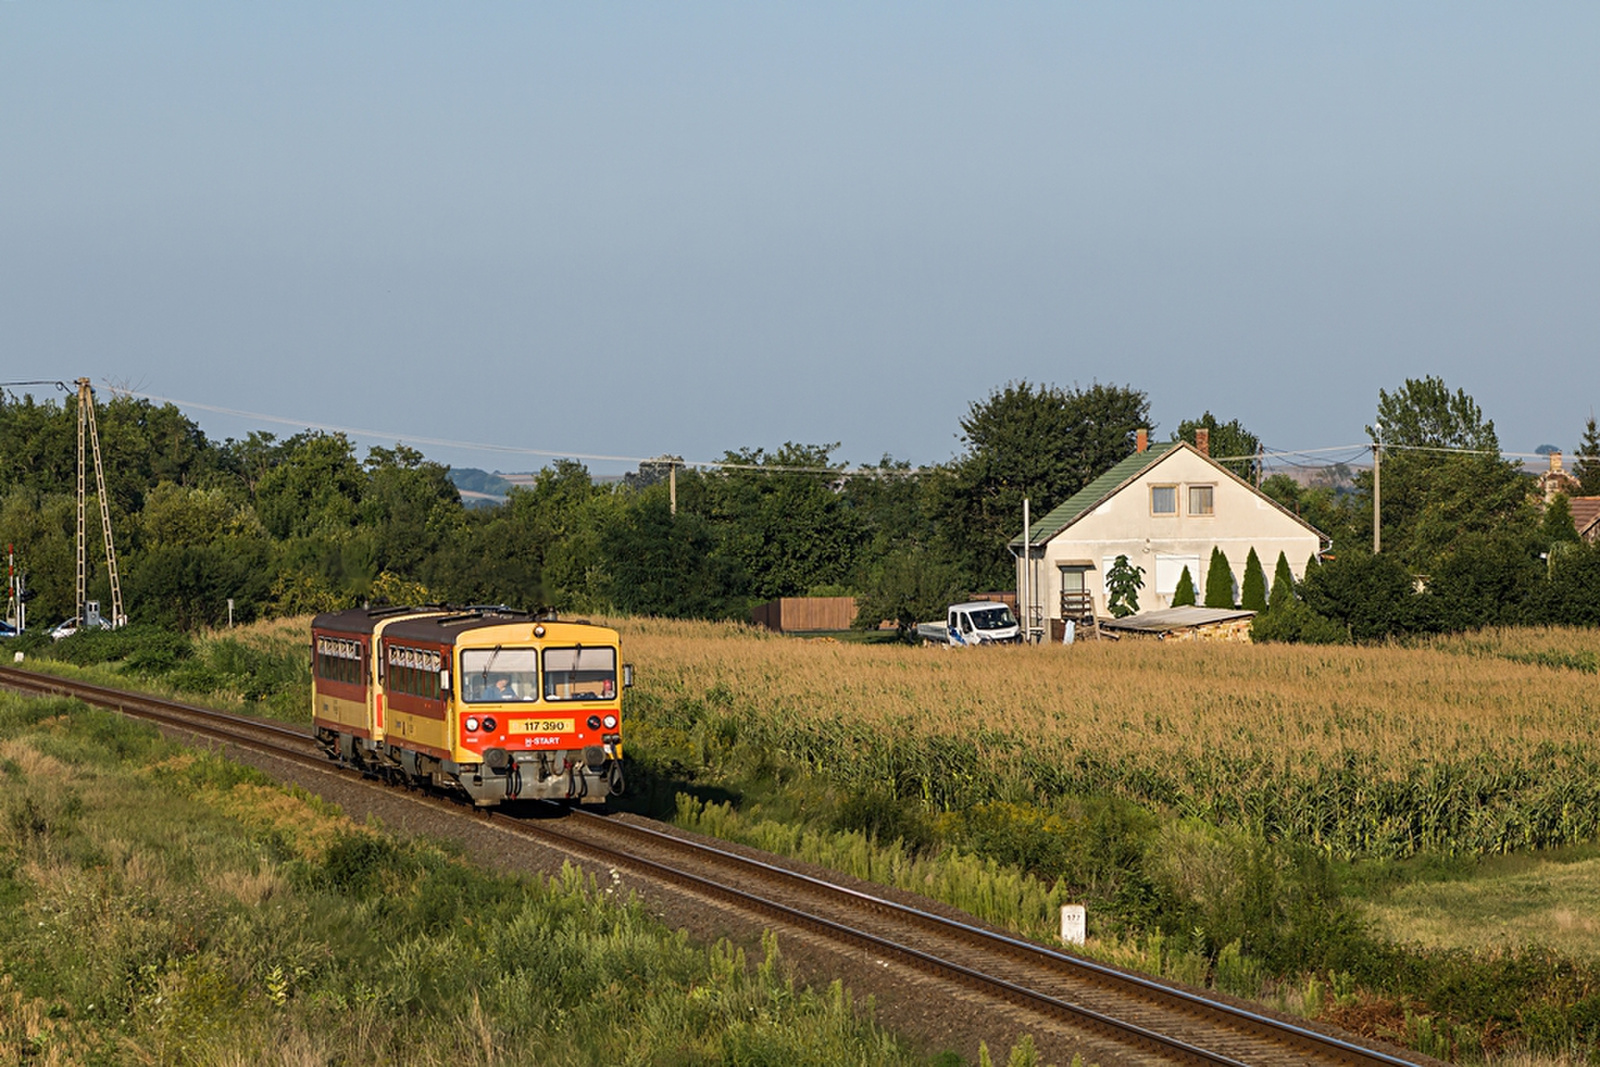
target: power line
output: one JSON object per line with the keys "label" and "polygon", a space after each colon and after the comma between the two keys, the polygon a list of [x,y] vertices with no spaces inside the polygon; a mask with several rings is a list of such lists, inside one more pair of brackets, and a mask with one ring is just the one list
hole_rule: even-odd
{"label": "power line", "polygon": [[[666,464],[687,469],[744,470],[777,473],[814,474],[842,478],[861,477],[917,477],[933,468],[813,467],[763,464],[712,460],[691,460],[665,455],[645,456],[587,453],[428,437],[311,421],[170,398],[124,388],[112,388],[116,392],[156,402],[232,416],[358,437],[383,439],[471,451],[585,461],[643,464]],[[1370,442],[1306,449],[1266,449],[1249,455],[1214,457],[1216,462],[1269,461],[1340,454],[1348,458],[1328,465],[1352,462],[1371,450]],[[1387,451],[1399,450],[1468,455],[1487,455],[1515,459],[1540,458],[1543,454],[1438,446],[1383,444]],[[51,381],[0,383],[0,385],[61,384]],[[1288,463],[1292,467],[1314,467],[1319,465]]]}
{"label": "power line", "polygon": [[848,477],[906,476],[918,473],[917,469],[873,468],[867,467],[841,468],[769,465],[710,460],[693,460],[661,455],[647,457],[548,450],[525,447],[427,437],[303,420],[170,398],[128,389],[120,389],[123,394],[156,402],[217,413],[357,437],[376,438],[467,450],[602,462],[647,463],[671,464],[678,467],[760,471],[772,473],[801,473]]}

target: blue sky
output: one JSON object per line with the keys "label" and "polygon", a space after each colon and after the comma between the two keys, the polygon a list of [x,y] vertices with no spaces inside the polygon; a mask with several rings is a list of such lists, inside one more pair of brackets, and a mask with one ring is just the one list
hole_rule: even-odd
{"label": "blue sky", "polygon": [[[1009,380],[1130,384],[1149,393],[1159,436],[1204,410],[1243,421],[1275,449],[1359,442],[1380,390],[1431,373],[1474,394],[1511,450],[1573,446],[1600,396],[1600,9],[1593,3],[858,5],[274,3],[270,5],[0,1],[0,336],[9,378],[81,377],[199,404],[416,437],[590,455],[716,457],[729,448],[840,441],[840,459],[948,460],[966,407]],[[428,454],[460,466],[530,470],[538,457],[424,445]],[[216,437],[289,427],[192,407],[188,410]]]}

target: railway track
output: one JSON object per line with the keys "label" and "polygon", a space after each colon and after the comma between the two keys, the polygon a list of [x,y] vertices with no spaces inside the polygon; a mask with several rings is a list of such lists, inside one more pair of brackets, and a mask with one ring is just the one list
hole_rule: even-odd
{"label": "railway track", "polygon": [[[571,811],[566,818],[531,820],[477,812],[444,798],[412,793],[407,798],[494,826],[503,832],[554,847],[592,863],[670,885],[855,954],[866,953],[883,966],[900,966],[948,991],[954,988],[1004,1007],[1017,1029],[1082,1045],[1086,1059],[1120,1063],[1192,1063],[1218,1065],[1334,1064],[1395,1066],[1436,1061],[1377,1048],[1031,942],[790,869],[773,858],[760,858],[635,820]],[[335,771],[305,730],[159,698],[1,666],[0,685],[31,694],[69,696],[214,742],[246,748],[328,772]],[[347,769],[338,772],[354,780],[360,775]]]}

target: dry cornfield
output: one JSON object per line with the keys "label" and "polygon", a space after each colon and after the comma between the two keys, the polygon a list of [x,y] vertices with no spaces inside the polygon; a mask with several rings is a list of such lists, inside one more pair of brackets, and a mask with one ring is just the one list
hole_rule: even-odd
{"label": "dry cornfield", "polygon": [[1257,826],[1271,838],[1300,840],[1341,856],[1409,854],[1423,848],[1492,853],[1592,839],[1600,827],[1600,749],[1593,737],[1600,707],[1600,632],[1571,630],[1488,631],[1405,647],[1246,646],[1131,642],[957,650],[794,639],[725,624],[620,619],[627,654],[641,673],[637,714],[680,726],[714,717],[747,741],[770,745],[849,784],[878,780],[945,809],[989,800],[1105,793],[1218,821]]}

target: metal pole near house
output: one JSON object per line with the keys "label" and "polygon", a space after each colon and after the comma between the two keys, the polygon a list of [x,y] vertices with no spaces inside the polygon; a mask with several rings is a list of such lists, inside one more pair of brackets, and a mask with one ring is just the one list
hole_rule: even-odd
{"label": "metal pole near house", "polygon": [[1375,555],[1380,553],[1381,549],[1380,469],[1381,463],[1381,435],[1382,427],[1380,421],[1377,425],[1377,439],[1373,445],[1374,464],[1373,475],[1373,551]]}
{"label": "metal pole near house", "polygon": [[1023,545],[1021,581],[1019,590],[1022,636],[1025,643],[1032,643],[1032,568],[1031,545],[1029,541],[1030,521],[1030,499],[1025,497],[1023,504]]}

